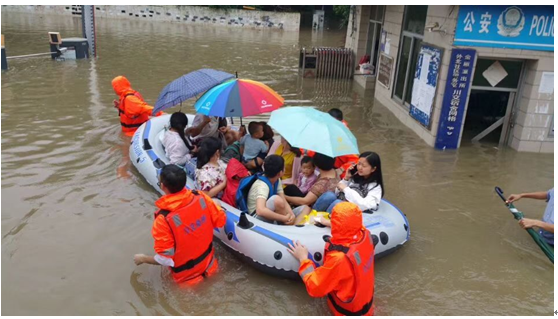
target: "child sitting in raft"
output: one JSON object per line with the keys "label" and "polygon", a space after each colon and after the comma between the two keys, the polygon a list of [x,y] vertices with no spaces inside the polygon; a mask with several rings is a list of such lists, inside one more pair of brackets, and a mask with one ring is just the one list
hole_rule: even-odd
{"label": "child sitting in raft", "polygon": [[206,137],[201,142],[198,153],[197,162],[197,168],[195,172],[196,186],[198,190],[202,191],[210,197],[216,197],[220,198],[226,186],[226,177],[225,173],[226,167],[224,163],[220,160],[221,140],[215,137]]}
{"label": "child sitting in raft", "polygon": [[[340,180],[334,169],[334,158],[328,156],[320,153],[316,153],[313,158],[313,162],[320,173],[317,180],[304,197],[288,196],[284,196],[290,204],[296,206],[312,206],[320,196],[329,191],[334,192]],[[315,208],[314,209],[321,211]]]}
{"label": "child sitting in raft", "polygon": [[224,134],[226,143],[226,147],[221,158],[226,164],[233,158],[241,162],[242,160],[240,150],[239,133],[233,130],[229,130]]}
{"label": "child sitting in raft", "polygon": [[241,185],[237,191],[237,196],[243,203],[236,202],[238,207],[246,206],[246,209],[249,214],[261,220],[272,223],[278,223],[286,225],[294,225],[304,218],[310,211],[309,207],[303,206],[292,209],[285,199],[284,192],[281,182],[281,178],[284,171],[284,160],[281,156],[275,155],[271,155],[266,157],[263,165],[264,173],[255,175],[255,179],[251,185],[245,183],[246,187]]}
{"label": "child sitting in raft", "polygon": [[297,182],[301,164],[301,151],[297,148],[293,148],[288,141],[281,137],[280,139],[280,143],[275,143],[271,146],[269,151],[268,156],[274,154],[283,157],[285,164],[285,171],[282,178],[282,183],[284,187],[291,185],[298,185]]}
{"label": "child sitting in raft", "polygon": [[170,160],[170,164],[184,165],[188,159],[188,154],[195,149],[192,144],[185,135],[185,129],[188,124],[188,119],[185,113],[180,112],[176,112],[171,115],[170,122],[170,129],[165,132],[162,143],[165,149],[165,153]]}
{"label": "child sitting in raft", "polygon": [[262,124],[258,122],[250,122],[248,128],[249,134],[245,135],[240,141],[241,151],[243,162],[247,168],[251,170],[255,170],[259,171],[268,150],[268,145],[260,139],[264,136],[264,128]]}
{"label": "child sitting in raft", "polygon": [[316,211],[325,211],[330,213],[335,205],[341,202],[346,201],[356,204],[364,213],[377,210],[384,193],[383,188],[383,181],[380,158],[378,154],[374,152],[364,152],[359,157],[358,164],[354,165],[348,170],[344,179],[338,183],[336,192],[327,192],[320,196],[313,207]]}
{"label": "child sitting in raft", "polygon": [[287,196],[300,197],[304,197],[315,183],[318,178],[315,172],[316,168],[311,157],[306,156],[301,159],[301,168],[298,176],[296,185],[287,185],[284,190]]}

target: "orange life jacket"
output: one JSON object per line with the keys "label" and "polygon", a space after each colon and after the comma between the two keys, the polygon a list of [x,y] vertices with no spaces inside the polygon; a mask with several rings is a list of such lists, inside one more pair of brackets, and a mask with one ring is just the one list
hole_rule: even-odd
{"label": "orange life jacket", "polygon": [[149,115],[144,113],[136,116],[133,116],[126,112],[126,108],[125,101],[128,96],[134,96],[143,101],[143,97],[137,91],[133,91],[122,96],[120,102],[118,109],[120,118],[120,122],[122,129],[123,133],[130,136],[144,123],[149,120]]}
{"label": "orange life jacket", "polygon": [[[341,169],[342,171],[340,178],[344,178],[346,173],[346,170],[352,165],[358,163],[359,157],[359,155],[355,154],[346,154],[348,155],[344,155],[336,157],[335,156],[334,168],[337,169]],[[317,153],[316,152],[300,148],[301,153],[306,155],[305,156],[313,157]]]}
{"label": "orange life jacket", "polygon": [[172,211],[164,210],[160,210],[155,213],[155,219],[159,214],[163,215],[169,226],[174,237],[174,267],[170,267],[173,278],[176,282],[182,282],[196,279],[197,277],[210,275],[210,270],[215,269],[214,264],[216,264],[212,243],[213,237],[213,229],[210,212],[207,207],[204,197],[195,192],[192,201],[187,205]]}
{"label": "orange life jacket", "polygon": [[328,294],[328,304],[332,312],[336,315],[341,315],[350,316],[355,315],[359,316],[364,315],[373,315],[374,277],[374,246],[371,234],[367,229],[361,241],[350,245],[349,247],[340,245],[335,245],[328,242],[325,247],[326,257],[328,251],[336,251],[343,252],[351,263],[355,277],[355,296],[347,300],[342,300],[333,292]]}
{"label": "orange life jacket", "polygon": [[346,172],[353,164],[357,164],[359,160],[359,155],[353,154],[347,154],[349,155],[345,155],[337,157],[335,159],[334,167],[337,169],[341,169],[342,171],[340,177],[342,180],[345,176]]}

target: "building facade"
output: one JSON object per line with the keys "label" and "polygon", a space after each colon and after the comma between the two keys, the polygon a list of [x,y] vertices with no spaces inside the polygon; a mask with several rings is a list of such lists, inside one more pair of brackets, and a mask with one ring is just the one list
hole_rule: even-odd
{"label": "building facade", "polygon": [[448,6],[352,6],[345,45],[354,50],[357,62],[369,62],[373,73],[369,75],[355,74],[354,80],[366,89],[374,90],[375,99],[385,106],[429,145],[441,149],[454,149],[468,143],[484,143],[510,147],[518,151],[554,153],[554,15],[552,6]]}

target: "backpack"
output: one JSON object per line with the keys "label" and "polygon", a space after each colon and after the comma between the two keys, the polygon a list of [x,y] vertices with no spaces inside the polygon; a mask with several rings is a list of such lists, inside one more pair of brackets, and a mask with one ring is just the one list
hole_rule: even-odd
{"label": "backpack", "polygon": [[277,190],[279,179],[273,186],[271,183],[266,177],[259,173],[244,178],[241,180],[236,193],[236,207],[243,212],[247,212],[251,215],[254,212],[248,212],[247,204],[248,196],[250,189],[256,180],[260,180],[266,183],[270,190],[268,198],[276,194],[277,194]]}
{"label": "backpack", "polygon": [[235,142],[227,147],[222,155],[222,159],[227,163],[232,159],[234,158],[238,160],[239,161],[241,161],[240,147],[240,143],[236,140]]}
{"label": "backpack", "polygon": [[227,179],[227,183],[221,200],[226,203],[232,206],[236,206],[236,194],[239,186],[242,179],[249,176],[249,172],[244,166],[244,165],[235,158],[231,158],[228,163],[225,173]]}

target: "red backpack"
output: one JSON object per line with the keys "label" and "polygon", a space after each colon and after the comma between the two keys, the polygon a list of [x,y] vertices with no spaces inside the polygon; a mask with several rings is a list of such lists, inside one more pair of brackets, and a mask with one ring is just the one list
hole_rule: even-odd
{"label": "red backpack", "polygon": [[224,202],[236,208],[236,195],[241,179],[245,177],[249,176],[249,172],[244,166],[241,162],[234,158],[231,158],[228,163],[225,173],[227,180],[227,184],[223,195],[221,199]]}

